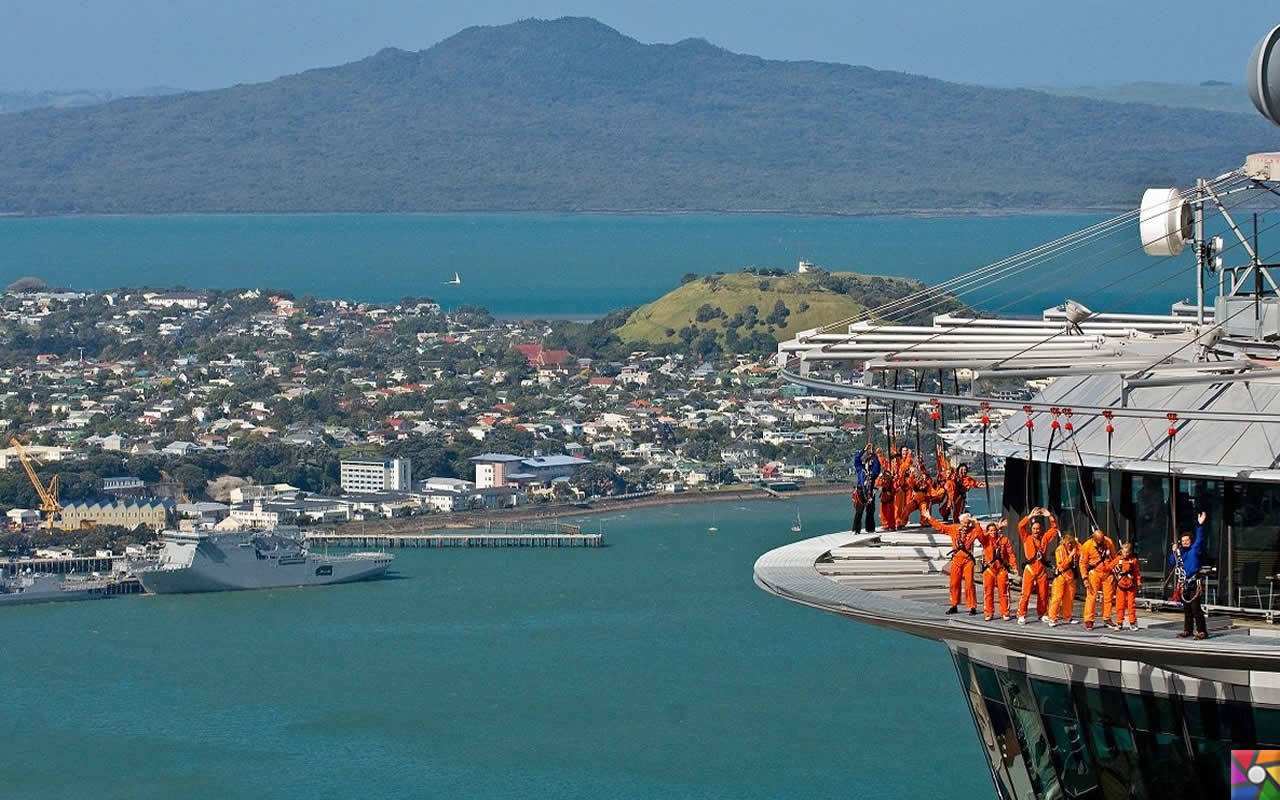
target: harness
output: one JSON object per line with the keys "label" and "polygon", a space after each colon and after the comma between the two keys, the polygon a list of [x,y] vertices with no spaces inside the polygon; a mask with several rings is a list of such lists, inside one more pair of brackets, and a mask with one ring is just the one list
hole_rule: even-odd
{"label": "harness", "polygon": [[1115,576],[1117,588],[1126,590],[1134,588],[1135,582],[1131,562],[1127,560],[1120,563],[1129,563],[1130,565],[1121,570],[1119,562],[1113,569],[1113,575]]}
{"label": "harness", "polygon": [[1004,548],[993,547],[993,557],[991,561],[984,564],[984,571],[995,569],[998,571],[1002,570],[1008,572],[1012,571],[1011,565],[1007,563],[1003,555]]}
{"label": "harness", "polygon": [[[1050,578],[1055,580],[1062,575],[1072,572],[1074,564],[1069,565],[1068,567],[1060,570],[1056,568],[1056,562],[1053,567],[1053,573]],[[1075,561],[1075,557],[1078,556],[1078,549],[1072,559],[1073,563]]]}

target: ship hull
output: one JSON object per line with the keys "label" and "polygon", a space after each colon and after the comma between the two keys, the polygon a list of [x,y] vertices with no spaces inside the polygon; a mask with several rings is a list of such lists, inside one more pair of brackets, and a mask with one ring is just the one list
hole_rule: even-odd
{"label": "ship hull", "polygon": [[385,553],[364,553],[332,557],[308,552],[295,541],[273,536],[256,534],[190,535],[168,535],[158,566],[136,572],[144,591],[154,594],[193,593],[328,585],[374,579],[386,574],[393,557]]}
{"label": "ship hull", "polygon": [[375,559],[346,562],[307,558],[303,563],[285,564],[270,563],[255,569],[235,568],[201,564],[180,568],[148,570],[137,575],[145,591],[154,594],[193,593],[327,585],[375,579],[385,575],[390,565],[390,560]]}

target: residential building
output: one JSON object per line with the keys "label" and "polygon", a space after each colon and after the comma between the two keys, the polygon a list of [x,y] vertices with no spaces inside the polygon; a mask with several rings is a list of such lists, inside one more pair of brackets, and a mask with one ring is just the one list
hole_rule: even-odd
{"label": "residential building", "polygon": [[476,476],[475,484],[477,488],[501,487],[507,485],[507,475],[511,472],[520,472],[520,462],[524,461],[521,456],[502,454],[488,453],[469,459],[475,464]]}
{"label": "residential building", "polygon": [[409,491],[412,487],[412,463],[410,458],[385,460],[367,459],[343,459],[340,464],[340,484],[343,491],[356,493],[365,492],[398,491]]}

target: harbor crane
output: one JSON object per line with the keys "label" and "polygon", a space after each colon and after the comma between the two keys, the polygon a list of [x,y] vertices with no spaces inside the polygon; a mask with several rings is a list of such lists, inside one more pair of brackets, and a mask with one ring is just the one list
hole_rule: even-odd
{"label": "harbor crane", "polygon": [[58,499],[58,475],[52,476],[47,486],[42,483],[32,464],[35,459],[29,456],[19,440],[15,437],[10,439],[10,444],[15,450],[20,461],[41,501],[40,510],[45,513],[46,528],[52,531],[55,519],[59,516],[62,508]]}

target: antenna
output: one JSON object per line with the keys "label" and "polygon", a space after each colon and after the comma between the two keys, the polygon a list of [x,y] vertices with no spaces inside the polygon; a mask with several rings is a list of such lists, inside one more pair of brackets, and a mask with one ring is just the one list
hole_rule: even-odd
{"label": "antenna", "polygon": [[1268,32],[1257,44],[1248,63],[1245,82],[1250,98],[1258,112],[1276,125],[1280,125],[1280,24]]}

